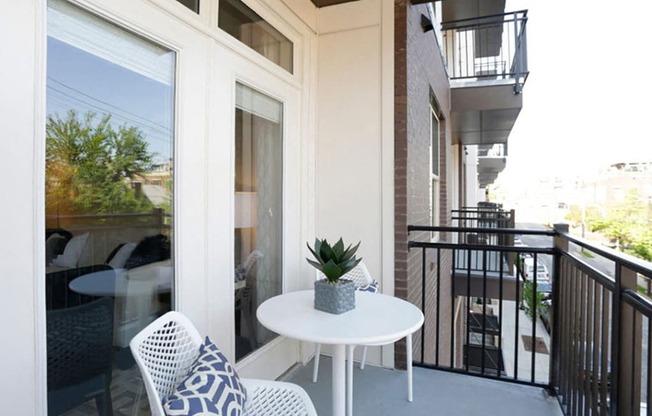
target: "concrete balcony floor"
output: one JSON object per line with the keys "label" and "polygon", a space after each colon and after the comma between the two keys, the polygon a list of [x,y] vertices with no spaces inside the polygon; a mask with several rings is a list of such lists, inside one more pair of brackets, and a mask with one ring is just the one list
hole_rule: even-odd
{"label": "concrete balcony floor", "polygon": [[[564,416],[556,398],[548,396],[544,390],[538,388],[415,367],[413,376],[414,386],[414,402],[407,402],[407,375],[405,371],[399,371],[367,365],[364,370],[360,370],[357,362],[354,368],[354,390],[353,413],[357,416],[378,416],[391,415],[430,416],[435,415],[458,416],[477,415],[490,416],[494,415]],[[320,416],[331,416],[331,358],[322,355],[317,383],[312,383],[312,361],[305,366],[298,368],[289,376],[288,381],[299,384],[308,392]]]}

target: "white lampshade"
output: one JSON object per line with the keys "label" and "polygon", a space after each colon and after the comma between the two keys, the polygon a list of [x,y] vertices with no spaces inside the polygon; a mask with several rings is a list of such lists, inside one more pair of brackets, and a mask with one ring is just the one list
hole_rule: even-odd
{"label": "white lampshade", "polygon": [[250,228],[255,227],[257,214],[257,196],[255,192],[236,192],[235,195],[234,211],[235,219],[235,228]]}

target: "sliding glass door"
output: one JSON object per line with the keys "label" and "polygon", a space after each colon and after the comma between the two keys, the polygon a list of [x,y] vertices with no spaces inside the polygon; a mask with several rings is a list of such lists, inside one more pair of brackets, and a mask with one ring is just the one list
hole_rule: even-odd
{"label": "sliding glass door", "polygon": [[110,414],[111,408],[118,414],[133,414],[146,408],[146,397],[140,387],[140,375],[127,348],[131,338],[147,324],[172,307],[174,277],[172,259],[174,77],[176,54],[169,50],[63,1],[49,0],[48,5],[46,166],[46,276],[48,404],[50,415],[74,410],[76,414]]}

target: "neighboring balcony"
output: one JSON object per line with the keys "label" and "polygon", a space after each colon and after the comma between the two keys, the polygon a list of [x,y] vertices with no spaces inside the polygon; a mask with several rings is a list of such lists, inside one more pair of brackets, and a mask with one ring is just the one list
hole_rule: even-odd
{"label": "neighboring balcony", "polygon": [[467,145],[505,143],[522,107],[522,90],[528,75],[526,29],[527,11],[516,12],[455,20],[442,23],[442,46],[449,79],[451,80],[451,103],[453,132],[456,143]]}
{"label": "neighboring balcony", "polygon": [[505,169],[507,161],[507,144],[495,144],[491,145],[478,145],[478,172],[479,188],[485,188],[494,182],[500,173]]}

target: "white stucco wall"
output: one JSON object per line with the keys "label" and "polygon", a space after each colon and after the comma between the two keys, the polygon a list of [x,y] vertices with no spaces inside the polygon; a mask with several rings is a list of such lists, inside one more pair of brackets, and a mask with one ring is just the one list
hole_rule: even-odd
{"label": "white stucco wall", "polygon": [[[44,290],[38,293],[35,276],[44,275],[44,231],[43,185],[44,147],[34,140],[34,135],[40,130],[44,135],[44,102],[39,102],[39,97],[43,97],[45,77],[38,70],[44,59],[43,47],[45,40],[42,28],[44,24],[44,2],[26,0],[21,2],[4,0],[0,4],[0,35],[6,40],[3,53],[6,59],[0,67],[0,74],[3,84],[0,100],[0,129],[1,133],[0,174],[3,179],[0,189],[3,199],[0,210],[5,238],[0,239],[0,251],[3,265],[0,313],[4,320],[2,340],[0,344],[0,367],[3,373],[0,387],[6,399],[2,406],[2,414],[41,415],[45,396],[37,380],[45,377],[45,348],[35,334],[45,331],[45,303]],[[35,167],[35,161],[40,157],[43,163]]]}
{"label": "white stucco wall", "polygon": [[[384,293],[393,293],[393,185],[393,78],[387,77],[393,75],[393,3],[382,2],[362,0],[319,10],[319,39],[317,93],[316,179],[316,236],[333,242],[342,236],[346,243],[362,242],[359,252],[375,279],[379,280]],[[370,362],[380,362],[380,357],[375,351],[370,358]]]}

